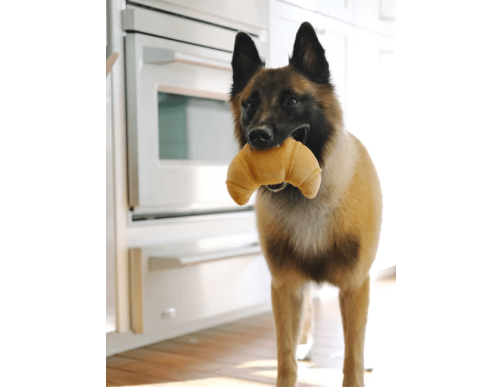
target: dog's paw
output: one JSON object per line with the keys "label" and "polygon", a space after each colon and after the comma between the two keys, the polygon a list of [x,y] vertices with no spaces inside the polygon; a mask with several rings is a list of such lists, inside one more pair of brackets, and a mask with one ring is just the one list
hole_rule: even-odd
{"label": "dog's paw", "polygon": [[277,381],[276,387],[295,387],[296,385],[296,380],[294,379],[287,381]]}
{"label": "dog's paw", "polygon": [[311,352],[313,344],[313,339],[309,336],[307,343],[303,344],[299,344],[297,347],[296,354],[297,360],[310,360],[311,356]]}

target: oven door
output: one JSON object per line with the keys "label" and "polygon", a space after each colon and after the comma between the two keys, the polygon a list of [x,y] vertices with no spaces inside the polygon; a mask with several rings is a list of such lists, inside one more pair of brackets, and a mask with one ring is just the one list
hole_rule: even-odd
{"label": "oven door", "polygon": [[225,184],[228,165],[239,150],[233,136],[233,122],[228,102],[228,95],[232,79],[231,52],[135,33],[127,33],[126,38],[126,57],[129,187],[129,202],[133,210],[133,219],[229,212],[252,209],[255,198],[251,199],[247,207],[238,207],[229,196]]}

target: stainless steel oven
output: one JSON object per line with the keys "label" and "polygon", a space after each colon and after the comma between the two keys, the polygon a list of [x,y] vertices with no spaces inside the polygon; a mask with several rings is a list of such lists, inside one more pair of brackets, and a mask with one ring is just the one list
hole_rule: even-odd
{"label": "stainless steel oven", "polygon": [[[251,210],[254,203],[254,197],[246,208],[238,207],[228,195],[225,183],[228,164],[239,150],[233,136],[233,123],[228,103],[228,97],[232,76],[231,61],[236,29],[164,12],[159,12],[141,7],[129,7],[123,13],[123,24],[127,33],[125,38],[129,185],[129,201],[134,220],[152,217],[166,217]],[[259,47],[264,45],[258,35],[250,33]]]}

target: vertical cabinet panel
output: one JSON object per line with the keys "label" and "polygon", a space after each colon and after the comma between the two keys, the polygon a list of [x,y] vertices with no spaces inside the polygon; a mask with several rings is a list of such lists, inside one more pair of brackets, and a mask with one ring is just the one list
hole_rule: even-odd
{"label": "vertical cabinet panel", "polygon": [[115,246],[115,236],[114,181],[113,154],[112,117],[112,76],[110,73],[106,80],[106,333],[116,331],[116,294],[115,267],[116,263]]}

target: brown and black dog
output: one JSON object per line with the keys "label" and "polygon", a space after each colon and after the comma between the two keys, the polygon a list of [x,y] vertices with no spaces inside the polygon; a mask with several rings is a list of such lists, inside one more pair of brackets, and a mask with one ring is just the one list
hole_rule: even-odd
{"label": "brown and black dog", "polygon": [[344,372],[343,387],[360,387],[364,385],[364,344],[369,298],[369,271],[376,255],[381,225],[382,198],[378,176],[367,151],[360,141],[344,128],[342,111],[330,79],[329,67],[322,47],[312,26],[307,22],[300,25],[288,66],[276,69],[266,69],[251,38],[244,33],[237,33],[232,61],[233,79],[230,102],[235,124],[235,135],[241,148],[247,143],[254,149],[267,149],[277,146],[290,136],[306,145],[314,154],[323,170],[320,190],[314,199],[305,198],[296,187],[287,183],[260,187],[255,206],[261,245],[272,276],[272,301],[276,330],[278,358],[277,387],[292,387],[296,385],[297,373],[296,349],[298,344],[306,341],[312,324],[307,290],[311,282],[332,284],[338,287],[345,342]]}

